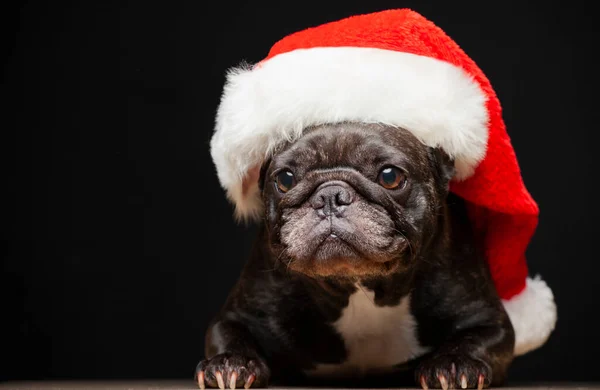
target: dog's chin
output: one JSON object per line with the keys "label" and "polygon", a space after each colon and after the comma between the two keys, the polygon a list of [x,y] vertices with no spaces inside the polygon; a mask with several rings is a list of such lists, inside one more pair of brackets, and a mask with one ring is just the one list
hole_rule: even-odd
{"label": "dog's chin", "polygon": [[406,245],[406,241],[400,238],[394,241],[394,255],[381,252],[370,254],[361,249],[359,244],[354,242],[345,240],[333,234],[320,239],[320,243],[314,250],[310,256],[296,257],[292,256],[288,269],[312,277],[358,278],[371,276],[388,275],[398,271],[402,265],[402,250]]}

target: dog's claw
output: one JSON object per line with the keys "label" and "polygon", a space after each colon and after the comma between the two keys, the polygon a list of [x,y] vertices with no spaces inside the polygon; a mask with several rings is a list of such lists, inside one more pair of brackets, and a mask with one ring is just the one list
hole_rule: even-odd
{"label": "dog's claw", "polygon": [[448,390],[448,383],[446,377],[443,375],[438,376],[440,383],[443,390]]}
{"label": "dog's claw", "polygon": [[199,388],[202,390],[205,390],[205,386],[204,375],[205,377],[204,371],[200,371],[197,378]]}
{"label": "dog's claw", "polygon": [[420,379],[420,383],[423,390],[428,390],[427,382],[426,381],[425,376],[422,375]]}
{"label": "dog's claw", "polygon": [[479,375],[478,380],[478,390],[482,390],[484,385],[484,377],[483,375]]}
{"label": "dog's claw", "polygon": [[254,374],[250,374],[244,386],[245,389],[249,389],[252,385],[256,377]]}
{"label": "dog's claw", "polygon": [[463,374],[461,377],[461,387],[462,389],[466,389],[468,385],[467,384],[467,380],[465,375]]}
{"label": "dog's claw", "polygon": [[232,390],[236,388],[237,377],[237,373],[232,371],[229,384],[230,389],[232,389]]}
{"label": "dog's claw", "polygon": [[215,374],[216,380],[217,378],[218,387],[222,390],[224,390],[225,389],[223,377],[220,371],[217,371]]}

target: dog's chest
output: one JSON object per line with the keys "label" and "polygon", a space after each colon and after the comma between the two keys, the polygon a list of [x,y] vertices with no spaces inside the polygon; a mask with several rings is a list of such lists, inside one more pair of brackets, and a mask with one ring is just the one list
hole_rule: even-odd
{"label": "dog's chest", "polygon": [[376,306],[374,302],[374,293],[366,288],[359,286],[358,290],[350,296],[348,306],[343,309],[341,317],[332,324],[343,340],[347,351],[347,358],[342,364],[318,364],[316,368],[307,373],[316,376],[325,376],[329,377],[361,375],[369,371],[384,371],[397,364],[402,363],[425,353],[428,350],[419,344],[416,334],[416,322],[410,311],[410,296],[404,297],[397,306]]}

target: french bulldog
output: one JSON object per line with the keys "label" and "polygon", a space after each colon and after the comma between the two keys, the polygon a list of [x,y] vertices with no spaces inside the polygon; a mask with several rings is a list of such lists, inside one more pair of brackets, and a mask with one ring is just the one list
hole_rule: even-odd
{"label": "french bulldog", "polygon": [[260,168],[259,183],[264,209],[254,248],[226,302],[210,324],[205,337],[205,358],[196,366],[195,379],[200,387],[244,388],[278,385],[409,386],[427,388],[479,388],[503,385],[513,357],[514,331],[495,288],[477,236],[469,223],[465,202],[448,190],[455,171],[452,159],[439,149],[426,146],[405,129],[378,124],[336,123],[307,128],[299,139],[280,146]]}

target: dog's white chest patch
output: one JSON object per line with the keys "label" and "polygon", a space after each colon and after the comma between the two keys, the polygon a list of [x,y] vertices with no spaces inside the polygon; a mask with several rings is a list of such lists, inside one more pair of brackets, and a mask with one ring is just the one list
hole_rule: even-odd
{"label": "dog's white chest patch", "polygon": [[397,306],[376,306],[374,302],[374,293],[359,285],[358,290],[350,296],[348,306],[343,309],[341,317],[333,325],[344,341],[347,353],[347,360],[341,364],[319,364],[316,369],[306,372],[311,375],[332,377],[361,375],[370,370],[386,370],[397,364],[402,363],[425,353],[429,350],[421,346],[416,336],[416,322],[410,311],[410,296],[404,297]]}

